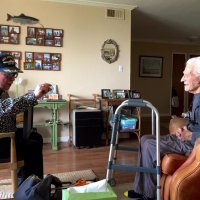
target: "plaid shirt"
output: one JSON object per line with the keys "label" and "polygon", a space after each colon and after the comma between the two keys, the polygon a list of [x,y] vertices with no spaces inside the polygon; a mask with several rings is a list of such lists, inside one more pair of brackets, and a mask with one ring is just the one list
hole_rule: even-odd
{"label": "plaid shirt", "polygon": [[16,115],[20,113],[25,111],[28,107],[33,106],[37,104],[37,100],[34,95],[33,93],[28,93],[23,96],[13,99],[9,97],[9,94],[5,91],[0,91],[0,132],[5,132],[16,131]]}

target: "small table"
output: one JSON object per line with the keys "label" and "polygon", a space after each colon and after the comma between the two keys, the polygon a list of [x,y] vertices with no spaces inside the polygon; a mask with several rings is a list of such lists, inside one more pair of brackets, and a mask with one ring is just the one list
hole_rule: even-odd
{"label": "small table", "polygon": [[51,128],[51,140],[52,150],[58,150],[58,122],[59,124],[58,117],[58,112],[61,107],[65,105],[67,101],[65,100],[50,101],[46,100],[40,100],[36,106],[33,107],[36,108],[46,108],[51,110],[52,112],[52,117],[50,122],[42,122],[34,123],[34,125],[41,125],[50,126]]}

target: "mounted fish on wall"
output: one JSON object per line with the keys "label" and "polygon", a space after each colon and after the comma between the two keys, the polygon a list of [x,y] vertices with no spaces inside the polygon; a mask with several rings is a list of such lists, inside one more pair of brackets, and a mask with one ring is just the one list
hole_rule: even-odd
{"label": "mounted fish on wall", "polygon": [[[26,25],[35,24],[39,23],[39,19],[29,16],[23,15],[25,14],[21,14],[18,16],[12,16],[9,14],[7,14],[7,21],[8,21],[12,20],[13,22],[23,24],[21,25]],[[42,26],[44,25],[39,24]]]}

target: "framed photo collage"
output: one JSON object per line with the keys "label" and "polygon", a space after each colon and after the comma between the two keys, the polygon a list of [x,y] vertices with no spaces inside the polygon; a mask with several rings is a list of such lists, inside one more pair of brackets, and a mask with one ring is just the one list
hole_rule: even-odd
{"label": "framed photo collage", "polygon": [[19,36],[20,34],[20,26],[3,25],[2,25],[0,25],[0,43],[7,44],[19,44],[20,42]]}
{"label": "framed photo collage", "polygon": [[62,47],[63,45],[63,39],[64,31],[61,29],[44,28],[28,27],[27,28],[27,34],[26,41],[26,45],[36,45],[43,46],[58,47]]}
{"label": "framed photo collage", "polygon": [[[25,40],[26,45],[49,46],[47,47],[63,47],[63,42],[64,30],[62,29],[45,28],[31,27],[27,27],[27,36]],[[61,69],[61,53],[54,53],[32,52],[27,52],[29,51],[25,52],[24,70],[41,70],[56,71],[60,71]],[[21,27],[19,26],[4,25],[0,24],[0,43],[5,44],[20,44],[20,39]],[[0,53],[6,53],[10,54],[14,56],[17,67],[21,69],[22,57],[22,52],[20,51],[12,51],[0,50]]]}
{"label": "framed photo collage", "polygon": [[0,50],[0,53],[4,53],[12,55],[14,57],[16,65],[20,70],[21,68],[21,64],[22,56],[22,52],[18,51],[6,51]]}
{"label": "framed photo collage", "polygon": [[61,53],[50,53],[32,52],[25,52],[25,59],[24,66],[24,70],[41,70],[56,71],[60,71],[61,65]]}

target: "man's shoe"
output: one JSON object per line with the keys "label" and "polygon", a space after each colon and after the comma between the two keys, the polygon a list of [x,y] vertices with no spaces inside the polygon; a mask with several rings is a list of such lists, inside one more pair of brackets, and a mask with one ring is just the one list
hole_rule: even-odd
{"label": "man's shoe", "polygon": [[129,190],[129,191],[124,192],[124,196],[128,198],[131,198],[137,200],[138,199],[142,199],[143,197],[143,195],[137,193],[133,190]]}

